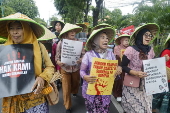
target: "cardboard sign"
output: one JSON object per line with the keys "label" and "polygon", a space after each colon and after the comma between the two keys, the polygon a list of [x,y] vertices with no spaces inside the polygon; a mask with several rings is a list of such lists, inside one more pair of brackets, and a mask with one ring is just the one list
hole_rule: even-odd
{"label": "cardboard sign", "polygon": [[145,84],[146,94],[149,95],[155,94],[158,93],[167,92],[169,91],[167,77],[166,68],[165,57],[161,57],[161,58],[152,59],[148,60],[143,60],[144,72],[148,73],[147,74],[147,77],[145,77]]}
{"label": "cardboard sign", "polygon": [[70,40],[66,39],[63,39],[62,47],[61,56],[61,62],[66,64],[69,65],[76,65],[78,60],[79,60],[83,46],[83,42]]}
{"label": "cardboard sign", "polygon": [[15,45],[1,46],[0,47],[0,87],[0,98],[23,94],[32,92],[31,91],[31,89],[35,81],[34,64],[33,45],[31,44],[13,44]]}
{"label": "cardboard sign", "polygon": [[114,76],[115,73],[118,65],[118,61],[116,60],[109,60],[97,58],[93,58],[92,63],[91,69],[90,76],[97,76],[97,79],[95,83],[93,84],[88,84],[87,93],[87,94],[92,95],[111,95],[112,90],[115,77]]}

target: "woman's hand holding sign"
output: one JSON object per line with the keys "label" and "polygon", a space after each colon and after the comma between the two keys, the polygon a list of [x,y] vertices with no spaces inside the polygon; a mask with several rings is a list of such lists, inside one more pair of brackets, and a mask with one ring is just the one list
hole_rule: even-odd
{"label": "woman's hand holding sign", "polygon": [[164,56],[167,62],[168,60],[169,62],[170,58],[168,54],[167,54],[165,55]]}
{"label": "woman's hand holding sign", "polygon": [[31,90],[33,92],[35,93],[33,94],[39,94],[42,90],[44,87],[44,79],[40,77],[37,77],[35,82]]}
{"label": "woman's hand holding sign", "polygon": [[92,76],[86,75],[82,78],[85,80],[89,83],[92,84],[96,82],[97,77],[96,76]]}
{"label": "woman's hand holding sign", "polygon": [[80,58],[77,60],[77,64],[81,64],[82,60],[82,58]]}
{"label": "woman's hand holding sign", "polygon": [[60,67],[64,65],[64,63],[62,63],[62,62],[58,60],[57,63]]}
{"label": "woman's hand holding sign", "polygon": [[130,74],[137,76],[140,78],[142,78],[147,77],[147,73],[146,72],[138,71],[130,70]]}
{"label": "woman's hand holding sign", "polygon": [[116,71],[115,76],[120,75],[122,72],[122,67],[118,66]]}

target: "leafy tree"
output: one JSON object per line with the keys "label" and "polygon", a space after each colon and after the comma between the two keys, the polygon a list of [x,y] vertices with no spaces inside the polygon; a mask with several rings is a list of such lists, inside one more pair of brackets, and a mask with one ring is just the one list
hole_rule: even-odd
{"label": "leafy tree", "polygon": [[50,19],[50,21],[55,21],[59,19],[56,17],[56,16],[52,16]]}
{"label": "leafy tree", "polygon": [[102,18],[102,22],[101,22],[99,23],[103,23],[103,22],[109,24],[113,26],[114,28],[119,29],[132,25],[132,19],[133,15],[132,14],[122,15],[122,11],[119,9],[114,9],[113,11],[109,11],[109,10],[105,8],[104,10],[104,14],[105,14],[104,18],[101,17],[101,15],[98,17]]}
{"label": "leafy tree", "polygon": [[[170,29],[170,4],[169,0],[145,0],[145,1],[143,0],[138,6],[138,7],[134,9],[135,15],[133,21],[135,24],[146,23],[153,22],[157,23],[161,27],[161,31],[166,29]],[[148,5],[148,1],[151,4],[153,5]]]}
{"label": "leafy tree", "polygon": [[0,10],[2,7],[3,11],[3,15],[2,13],[2,9],[0,12],[0,17],[4,17],[9,15],[15,13],[15,10],[12,8],[8,6],[0,6]]}
{"label": "leafy tree", "polygon": [[82,18],[83,20],[82,16],[83,18],[83,13],[85,5],[85,0],[79,0],[75,1],[71,0],[54,0],[54,4],[57,10],[58,10],[60,15],[61,15],[65,22],[74,23],[75,23],[80,20],[83,21]]}
{"label": "leafy tree", "polygon": [[[164,45],[163,45],[167,36],[168,31],[169,33],[170,27],[170,1],[168,0],[143,0],[134,11],[135,11],[135,15],[133,21],[135,23],[147,23],[152,22],[156,23],[160,26],[161,30],[160,34],[154,42],[154,49],[156,54],[159,55],[160,51],[164,48]],[[148,3],[152,4],[153,5],[148,5]]]}
{"label": "leafy tree", "polygon": [[34,20],[40,24],[46,26],[47,26],[47,24],[43,19],[39,18],[35,18],[32,20]]}
{"label": "leafy tree", "polygon": [[5,7],[5,11],[4,12],[6,17],[6,14],[10,13],[14,13],[19,12],[24,14],[31,18],[34,18],[38,16],[36,15],[39,15],[38,9],[33,0],[4,0],[3,5]]}

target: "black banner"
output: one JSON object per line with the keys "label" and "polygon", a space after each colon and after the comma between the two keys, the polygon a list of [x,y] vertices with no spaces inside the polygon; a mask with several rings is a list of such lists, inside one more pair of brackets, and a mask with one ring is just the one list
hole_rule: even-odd
{"label": "black banner", "polygon": [[0,98],[23,94],[32,92],[31,91],[31,89],[35,81],[34,63],[33,46],[32,44],[13,44],[15,45],[1,46],[0,47]]}

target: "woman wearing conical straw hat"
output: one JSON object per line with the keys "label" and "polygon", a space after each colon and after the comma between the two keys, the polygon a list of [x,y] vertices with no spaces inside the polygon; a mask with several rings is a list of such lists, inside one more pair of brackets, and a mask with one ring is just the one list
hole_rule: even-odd
{"label": "woman wearing conical straw hat", "polygon": [[[64,27],[65,23],[61,21],[57,20],[58,21],[52,21],[51,23],[53,27],[53,31],[52,32],[57,36],[53,39],[52,48],[52,61],[55,67],[56,71],[60,71],[60,66],[56,64],[55,59],[56,53],[57,45],[59,41],[58,35],[59,37],[60,33]],[[61,83],[60,79],[56,81],[57,86],[58,90],[60,88],[62,83]]]}
{"label": "woman wearing conical straw hat", "polygon": [[[170,108],[169,110],[170,104],[170,91],[168,92],[167,92],[156,94],[153,95],[153,102],[152,100],[153,111],[152,109],[153,113],[156,113],[157,110],[155,109],[158,109],[160,113],[170,113]],[[168,84],[169,89],[170,87],[170,34],[169,34],[164,44],[164,48],[166,48],[161,52],[160,57],[166,57],[166,68],[167,72]]]}
{"label": "woman wearing conical straw hat", "polygon": [[64,39],[70,40],[74,41],[78,41],[79,40],[75,38],[75,35],[80,32],[81,32],[82,28],[76,25],[71,24],[67,23],[66,23],[64,27],[59,36],[60,40],[57,46],[56,55],[55,59],[57,64],[61,67],[62,80],[62,87],[63,95],[64,105],[66,109],[66,113],[71,113],[71,94],[73,94],[73,97],[76,97],[79,89],[80,79],[79,69],[80,69],[81,60],[84,54],[84,49],[82,48],[80,59],[77,59],[77,63],[73,64],[75,65],[70,65],[66,63],[62,63],[61,60],[62,53],[61,55],[63,40]]}
{"label": "woman wearing conical straw hat", "polygon": [[[129,43],[130,35],[124,34],[122,35],[120,35],[115,41],[116,47],[115,45],[114,52],[115,56],[116,54],[116,59],[118,60],[118,64],[121,65],[121,61],[123,54],[123,53],[125,50],[129,45]],[[113,92],[114,97],[116,98],[118,102],[121,102],[122,92],[123,83],[124,75],[124,71],[123,73],[117,76],[114,83]]]}
{"label": "woman wearing conical straw hat", "polygon": [[152,95],[147,96],[146,91],[145,93],[144,79],[147,75],[147,73],[145,72],[143,72],[142,60],[151,59],[155,57],[155,54],[153,48],[150,46],[149,45],[152,40],[156,35],[159,31],[159,27],[157,24],[153,23],[147,23],[149,24],[145,24],[137,28],[131,36],[130,41],[130,45],[133,45],[126,48],[126,49],[122,58],[122,62],[121,65],[123,69],[124,72],[125,70],[125,75],[123,85],[124,83],[122,94],[122,99],[121,103],[123,108],[126,113],[152,113]]}
{"label": "woman wearing conical straw hat", "polygon": [[[0,32],[0,36],[4,38],[7,38],[5,45],[20,44],[31,44],[33,45],[34,63],[35,76],[36,80],[33,87],[32,86],[32,91],[34,90],[35,92],[31,92],[31,89],[30,90],[31,93],[18,95],[9,97],[3,97],[2,113],[22,113],[20,112],[28,113],[32,113],[36,111],[38,113],[48,113],[49,109],[48,104],[45,98],[45,95],[41,92],[44,87],[46,87],[45,83],[50,82],[50,81],[53,76],[54,71],[54,67],[43,44],[38,44],[37,38],[39,38],[44,35],[44,31],[43,27],[25,15],[24,15],[20,13],[16,13],[0,19],[0,24],[1,28]],[[46,67],[43,72],[42,67],[42,54],[46,62]]]}
{"label": "woman wearing conical straw hat", "polygon": [[[85,102],[86,108],[88,113],[109,113],[110,102],[111,100],[111,95],[91,95],[87,94],[87,90],[88,84],[91,84],[96,83],[97,85],[98,78],[94,75],[95,76],[90,75],[90,70],[92,65],[92,61],[93,57],[104,59],[112,60],[116,60],[116,59],[112,51],[107,51],[108,43],[110,43],[112,40],[115,34],[115,30],[110,27],[108,27],[99,29],[93,31],[88,40],[86,44],[86,49],[87,51],[82,60],[82,62],[80,70],[80,74],[83,79],[83,81],[82,94],[85,100]],[[116,72],[115,75],[115,76],[121,73],[121,67],[118,67]],[[102,83],[101,86],[103,85]]]}

